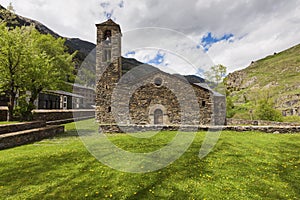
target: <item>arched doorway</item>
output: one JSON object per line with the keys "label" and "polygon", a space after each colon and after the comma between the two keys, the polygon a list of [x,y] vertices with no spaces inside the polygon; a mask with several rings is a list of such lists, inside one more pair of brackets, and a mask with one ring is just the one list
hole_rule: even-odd
{"label": "arched doorway", "polygon": [[154,124],[163,124],[163,111],[160,109],[156,109],[154,112]]}
{"label": "arched doorway", "polygon": [[169,124],[169,119],[167,114],[167,110],[163,105],[159,104],[154,104],[156,105],[151,105],[149,109],[149,118],[150,124],[155,125],[165,125]]}

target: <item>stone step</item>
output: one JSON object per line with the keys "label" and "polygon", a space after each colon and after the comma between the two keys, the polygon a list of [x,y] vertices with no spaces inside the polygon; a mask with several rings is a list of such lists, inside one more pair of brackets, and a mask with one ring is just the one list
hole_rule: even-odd
{"label": "stone step", "polygon": [[21,131],[33,129],[38,128],[46,127],[46,122],[44,121],[34,121],[32,122],[25,122],[13,124],[0,125],[0,135],[3,134],[16,132]]}
{"label": "stone step", "polygon": [[64,132],[64,126],[47,126],[45,127],[35,128],[33,129],[20,131],[8,133],[0,135],[0,150],[1,150],[18,146],[25,144],[27,144],[42,140],[43,139],[50,138],[56,135]]}

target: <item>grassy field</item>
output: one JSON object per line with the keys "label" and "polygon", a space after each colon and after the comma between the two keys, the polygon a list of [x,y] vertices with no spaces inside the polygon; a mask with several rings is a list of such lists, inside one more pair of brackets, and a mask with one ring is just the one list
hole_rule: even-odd
{"label": "grassy field", "polygon": [[[183,156],[165,168],[158,171],[142,174],[134,174],[122,172],[112,169],[100,163],[88,152],[75,131],[74,124],[66,125],[67,133],[55,138],[16,148],[0,151],[0,199],[116,199],[300,199],[300,134],[274,135],[252,132],[239,133],[233,132],[222,132],[221,136],[213,151],[202,160],[197,156],[206,132],[197,133],[195,140]],[[138,139],[122,135],[113,135],[109,137],[111,141],[125,149],[133,151],[149,151],[162,146],[175,136],[176,132],[165,132],[150,139]]]}
{"label": "grassy field", "polygon": [[5,121],[0,121],[0,125],[4,125],[11,124],[20,123],[16,121],[9,121],[11,122]]}

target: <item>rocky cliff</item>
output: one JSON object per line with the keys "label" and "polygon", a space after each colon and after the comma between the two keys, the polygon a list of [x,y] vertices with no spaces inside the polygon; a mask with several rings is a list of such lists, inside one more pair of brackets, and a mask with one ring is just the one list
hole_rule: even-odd
{"label": "rocky cliff", "polygon": [[275,53],[260,60],[252,62],[250,66],[242,70],[230,74],[225,78],[224,82],[227,89],[228,95],[234,99],[234,103],[243,103],[256,101],[262,98],[268,98],[275,103],[275,108],[281,111],[285,115],[300,115],[300,44],[279,53]]}

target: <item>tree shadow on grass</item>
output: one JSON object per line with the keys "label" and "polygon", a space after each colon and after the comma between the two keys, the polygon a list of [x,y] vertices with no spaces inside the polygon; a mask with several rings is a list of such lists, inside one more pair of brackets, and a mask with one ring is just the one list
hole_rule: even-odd
{"label": "tree shadow on grass", "polygon": [[[156,198],[163,199],[185,199],[192,195],[188,189],[184,188],[181,184],[187,180],[202,181],[199,177],[199,173],[212,173],[205,159],[200,160],[198,157],[199,145],[202,142],[198,140],[188,150],[183,156],[172,164],[158,171],[149,173],[135,174],[126,173],[111,169],[103,165],[94,158],[80,144],[76,142],[73,148],[61,146],[59,148],[55,147],[49,150],[43,148],[34,150],[25,154],[14,159],[12,161],[3,163],[0,178],[1,181],[10,188],[20,188],[16,193],[26,193],[28,186],[40,186],[48,189],[38,190],[31,192],[33,199],[57,197],[63,196],[69,199],[80,199],[85,198],[84,195],[88,192],[90,198],[103,198],[108,194],[112,193],[114,199],[120,199],[125,197],[129,199],[152,199]],[[40,153],[40,155],[26,154],[44,150],[49,152]],[[76,130],[71,130],[70,135],[75,134]],[[15,191],[10,191],[9,195],[15,195]],[[99,191],[98,197],[93,191]],[[21,163],[19,166],[15,162]]]}

